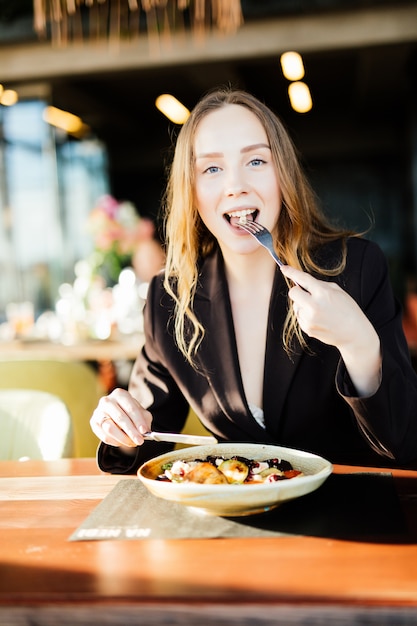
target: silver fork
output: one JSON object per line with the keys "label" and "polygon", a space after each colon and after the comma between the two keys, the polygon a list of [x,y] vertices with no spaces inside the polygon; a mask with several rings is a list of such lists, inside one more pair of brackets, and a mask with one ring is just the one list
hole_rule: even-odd
{"label": "silver fork", "polygon": [[274,249],[273,245],[273,241],[271,233],[262,225],[256,222],[250,221],[244,222],[239,222],[239,227],[246,231],[246,232],[254,237],[270,254],[275,261],[280,267],[284,265],[277,255]]}
{"label": "silver fork", "polygon": [[[284,264],[277,255],[274,249],[272,236],[266,227],[257,222],[249,221],[239,223],[239,227],[246,231],[246,232],[254,237],[258,242],[261,245],[268,251],[279,267],[283,266]],[[294,280],[292,282],[303,289],[303,291],[308,291]]]}

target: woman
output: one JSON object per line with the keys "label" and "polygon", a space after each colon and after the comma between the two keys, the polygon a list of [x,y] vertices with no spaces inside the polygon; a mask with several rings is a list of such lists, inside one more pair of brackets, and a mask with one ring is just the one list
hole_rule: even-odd
{"label": "woman", "polygon": [[[314,196],[300,168],[293,145],[280,121],[266,106],[247,93],[223,89],[203,97],[179,133],[166,194],[167,259],[165,272],[156,276],[150,286],[145,313],[146,343],[134,366],[128,391],[117,389],[101,400],[91,419],[91,427],[101,441],[97,462],[104,471],[133,473],[147,459],[170,449],[170,445],[144,441],[142,435],[149,430],[181,431],[190,405],[206,428],[221,441],[259,442],[309,450],[336,462],[368,464],[409,464],[417,460],[417,377],[411,366],[401,324],[401,312],[392,294],[385,260],[377,245],[329,225],[316,206]],[[239,225],[253,219],[272,231],[277,252],[285,265],[280,269],[265,249]]]}

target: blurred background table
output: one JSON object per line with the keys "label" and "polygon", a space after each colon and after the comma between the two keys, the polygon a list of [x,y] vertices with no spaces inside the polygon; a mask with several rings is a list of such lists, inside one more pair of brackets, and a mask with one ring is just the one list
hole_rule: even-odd
{"label": "blurred background table", "polygon": [[16,340],[0,342],[0,360],[17,358],[50,359],[56,358],[72,360],[101,362],[123,360],[135,360],[144,342],[143,334],[136,334],[116,339],[100,340],[86,339],[70,345],[44,340]]}

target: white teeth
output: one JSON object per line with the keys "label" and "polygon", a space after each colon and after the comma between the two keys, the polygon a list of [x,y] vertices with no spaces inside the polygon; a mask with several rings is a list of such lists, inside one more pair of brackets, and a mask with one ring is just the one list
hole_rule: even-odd
{"label": "white teeth", "polygon": [[230,217],[236,217],[241,218],[238,220],[242,223],[245,223],[241,221],[242,219],[246,221],[246,216],[251,215],[254,211],[254,209],[248,209],[244,210],[234,211],[226,214]]}

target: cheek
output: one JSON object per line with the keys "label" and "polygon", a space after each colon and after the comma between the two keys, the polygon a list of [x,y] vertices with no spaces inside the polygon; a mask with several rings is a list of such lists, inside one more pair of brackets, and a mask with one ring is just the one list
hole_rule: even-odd
{"label": "cheek", "polygon": [[281,195],[280,190],[280,184],[278,176],[274,173],[270,173],[270,175],[265,177],[264,181],[263,182],[264,187],[268,190],[269,193],[272,193],[279,196]]}
{"label": "cheek", "polygon": [[200,195],[196,197],[197,203],[197,210],[201,220],[207,229],[212,233],[217,233],[219,226],[219,222],[214,202],[210,201],[210,199],[202,195]]}
{"label": "cheek", "polygon": [[215,215],[214,211],[206,210],[199,208],[198,211],[201,220],[208,230],[212,231],[215,223]]}
{"label": "cheek", "polygon": [[206,221],[206,218],[210,219],[210,215],[215,214],[215,204],[217,193],[214,185],[197,184],[195,191],[195,200],[197,209],[203,221]]}
{"label": "cheek", "polygon": [[205,202],[206,192],[205,188],[203,184],[197,180],[195,186],[194,194],[196,206],[200,212],[200,208],[204,206]]}
{"label": "cheek", "polygon": [[208,204],[205,196],[200,187],[195,190],[194,198],[195,206],[199,215],[201,219],[205,224],[206,218],[208,212],[207,207]]}
{"label": "cheek", "polygon": [[280,186],[277,180],[269,180],[264,187],[264,192],[266,196],[270,199],[271,206],[275,204],[275,207],[278,213],[281,207],[282,201],[281,191]]}

